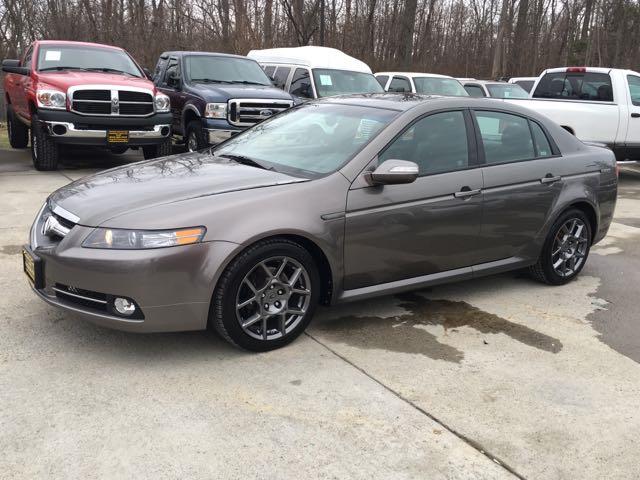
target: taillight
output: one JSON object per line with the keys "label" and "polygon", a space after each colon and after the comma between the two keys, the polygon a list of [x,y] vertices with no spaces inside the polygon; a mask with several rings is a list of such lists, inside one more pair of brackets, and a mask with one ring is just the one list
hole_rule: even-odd
{"label": "taillight", "polygon": [[566,69],[567,74],[568,73],[586,73],[587,70],[586,67],[570,67]]}

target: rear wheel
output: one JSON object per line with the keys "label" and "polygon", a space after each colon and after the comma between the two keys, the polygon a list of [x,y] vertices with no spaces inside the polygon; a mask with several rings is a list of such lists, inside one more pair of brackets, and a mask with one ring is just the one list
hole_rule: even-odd
{"label": "rear wheel", "polygon": [[210,321],[220,335],[232,344],[251,351],[267,351],[287,345],[304,331],[312,318],[319,296],[319,274],[312,256],[300,245],[284,239],[274,239],[260,242],[248,249],[233,260],[222,276],[214,293],[210,314]]}
{"label": "rear wheel", "polygon": [[561,215],[553,225],[546,240],[538,262],[530,268],[530,272],[534,278],[545,283],[555,285],[562,285],[572,280],[580,273],[586,262],[590,249],[592,237],[590,222],[584,213],[577,209],[570,209]]}
{"label": "rear wheel", "polygon": [[198,151],[207,147],[207,143],[204,136],[204,132],[201,123],[196,120],[190,122],[187,126],[186,137],[186,141],[185,141],[188,152],[193,152]]}
{"label": "rear wheel", "polygon": [[158,144],[145,146],[142,147],[143,151],[143,155],[144,159],[151,159],[161,157],[168,156],[172,154],[172,144],[170,136]]}
{"label": "rear wheel", "polygon": [[33,165],[38,171],[49,171],[57,169],[59,153],[59,147],[47,133],[45,129],[41,125],[36,114],[33,114],[31,124],[31,149]]}
{"label": "rear wheel", "polygon": [[11,108],[7,106],[7,131],[10,144],[12,148],[25,148],[28,146],[29,136],[29,128],[21,122],[16,116]]}

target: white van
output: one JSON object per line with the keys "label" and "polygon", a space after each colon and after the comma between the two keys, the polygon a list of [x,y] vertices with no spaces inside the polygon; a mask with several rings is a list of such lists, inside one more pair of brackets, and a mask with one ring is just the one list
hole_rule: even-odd
{"label": "white van", "polygon": [[302,99],[309,99],[346,94],[371,93],[380,93],[384,91],[373,75],[371,70],[364,62],[352,57],[337,49],[317,46],[305,46],[301,47],[266,49],[262,50],[251,50],[247,56],[257,61],[271,78],[276,86]]}

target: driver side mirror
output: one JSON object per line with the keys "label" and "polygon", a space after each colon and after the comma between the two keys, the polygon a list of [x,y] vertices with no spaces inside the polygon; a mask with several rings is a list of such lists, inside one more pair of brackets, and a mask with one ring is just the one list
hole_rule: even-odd
{"label": "driver side mirror", "polygon": [[418,178],[419,172],[419,168],[416,163],[409,161],[395,159],[391,159],[385,161],[381,164],[372,172],[365,173],[365,180],[371,185],[381,185],[404,184],[412,183]]}
{"label": "driver side mirror", "polygon": [[2,61],[2,71],[8,73],[13,73],[23,75],[29,75],[29,68],[20,66],[20,60],[10,59],[6,59]]}

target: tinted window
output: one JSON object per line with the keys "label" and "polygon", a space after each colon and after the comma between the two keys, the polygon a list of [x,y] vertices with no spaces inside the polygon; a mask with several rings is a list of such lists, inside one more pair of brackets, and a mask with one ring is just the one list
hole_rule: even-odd
{"label": "tinted window", "polygon": [[22,66],[30,69],[31,68],[32,60],[33,49],[34,48],[30,47],[25,56],[24,59]]}
{"label": "tinted window", "polygon": [[474,85],[465,85],[464,88],[470,96],[475,97],[484,97],[485,95],[483,90],[480,86]]}
{"label": "tinted window", "polygon": [[264,68],[265,73],[270,77],[272,77],[275,71],[276,66],[268,66]]}
{"label": "tinted window", "polygon": [[324,69],[313,69],[314,81],[318,97],[364,93],[379,93],[384,91],[373,75],[368,73],[356,72],[342,70]]}
{"label": "tinted window", "polygon": [[390,159],[396,159],[412,161],[419,165],[421,175],[445,172],[465,168],[469,165],[468,158],[468,149],[466,129],[463,112],[458,111],[433,114],[419,120],[411,126],[379,155],[380,162]]}
{"label": "tinted window", "polygon": [[552,156],[553,152],[547,137],[542,129],[536,122],[530,121],[531,130],[533,134],[533,138],[537,157],[545,157]]}
{"label": "tinted window", "polygon": [[523,88],[516,84],[508,84],[487,84],[486,87],[488,90],[491,97],[504,99],[511,98],[528,98],[528,94]]}
{"label": "tinted window", "polygon": [[627,76],[628,81],[628,85],[631,98],[633,105],[640,106],[640,77],[631,75]]}
{"label": "tinted window", "polygon": [[613,101],[613,91],[610,75],[601,73],[559,72],[545,74],[537,85],[533,95],[534,98],[551,98],[594,101]]}
{"label": "tinted window", "polygon": [[389,76],[385,75],[380,75],[382,76],[376,76],[376,79],[383,89],[385,87],[388,80]]}
{"label": "tinted window", "polygon": [[277,88],[285,89],[287,79],[291,70],[291,67],[278,67],[274,74],[274,83]]}
{"label": "tinted window", "polygon": [[415,85],[416,93],[435,95],[454,96],[469,96],[465,89],[462,86],[459,81],[450,78],[430,77],[414,77],[413,81]]}
{"label": "tinted window", "polygon": [[476,111],[475,115],[479,128],[484,148],[486,164],[494,164],[535,158],[534,147],[527,119],[514,115],[497,112]]}
{"label": "tinted window", "polygon": [[169,79],[172,77],[180,79],[180,71],[177,59],[171,58],[169,62],[164,78],[163,83],[166,85],[171,85]]}
{"label": "tinted window", "polygon": [[295,70],[292,80],[289,92],[293,95],[300,97],[309,98],[313,98],[313,93],[311,85],[310,75],[308,70],[303,68],[299,68]]}
{"label": "tinted window", "polygon": [[392,80],[387,91],[392,92],[411,92],[411,86],[408,78],[395,76]]}
{"label": "tinted window", "polygon": [[162,79],[161,77],[164,69],[167,64],[168,60],[168,58],[162,58],[162,57],[159,59],[153,74],[153,79],[154,83],[160,83]]}
{"label": "tinted window", "polygon": [[98,71],[108,69],[123,72],[136,77],[143,77],[143,74],[127,53],[119,49],[102,47],[67,45],[45,44],[47,45],[40,45],[38,52],[38,61],[37,66],[39,71],[51,71],[78,68]]}
{"label": "tinted window", "polygon": [[530,92],[535,82],[532,80],[519,80],[514,82],[516,84],[520,86],[528,93]]}

